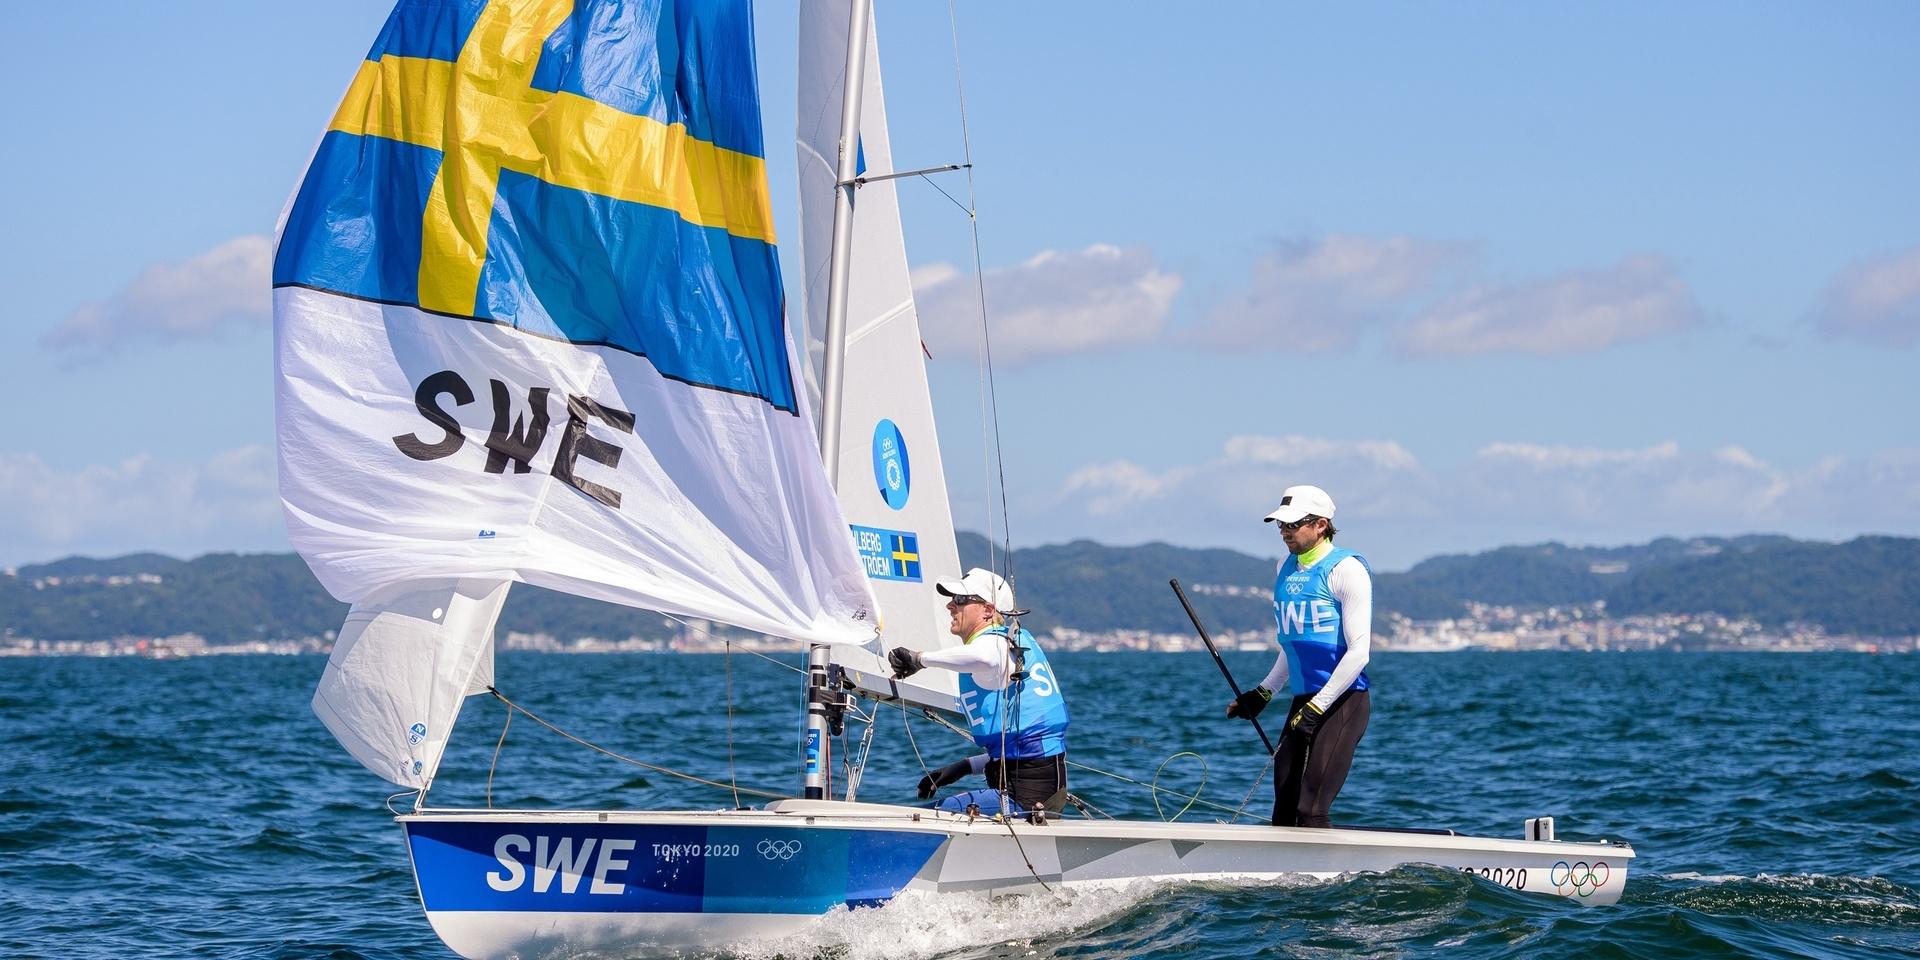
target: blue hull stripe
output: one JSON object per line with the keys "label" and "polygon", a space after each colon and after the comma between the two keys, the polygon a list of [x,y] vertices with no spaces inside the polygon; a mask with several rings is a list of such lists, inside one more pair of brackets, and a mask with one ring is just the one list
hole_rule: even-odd
{"label": "blue hull stripe", "polygon": [[424,907],[429,911],[504,911],[678,913],[819,914],[841,904],[865,906],[885,903],[907,885],[947,839],[944,835],[827,828],[791,829],[719,826],[576,823],[427,822],[408,823],[408,839]]}

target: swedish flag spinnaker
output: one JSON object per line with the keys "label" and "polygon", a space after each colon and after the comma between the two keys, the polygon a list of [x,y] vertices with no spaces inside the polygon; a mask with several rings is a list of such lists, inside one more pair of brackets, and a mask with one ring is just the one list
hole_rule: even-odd
{"label": "swedish flag spinnaker", "polygon": [[747,3],[493,2],[401,2],[358,69],[285,215],[274,261],[281,488],[293,541],[330,592],[352,602],[392,585],[428,577],[507,578],[821,643],[870,638],[871,594],[821,463],[789,345],[766,184]]}
{"label": "swedish flag spinnaker", "polygon": [[292,541],[330,593],[355,605],[314,703],[317,713],[367,767],[405,786],[428,783],[461,699],[490,667],[490,633],[513,580],[824,645],[871,640],[876,604],[823,465],[787,326],[765,174],[750,11],[744,0],[635,3],[535,0],[399,3],[355,73],[282,219],[273,265],[280,487]]}

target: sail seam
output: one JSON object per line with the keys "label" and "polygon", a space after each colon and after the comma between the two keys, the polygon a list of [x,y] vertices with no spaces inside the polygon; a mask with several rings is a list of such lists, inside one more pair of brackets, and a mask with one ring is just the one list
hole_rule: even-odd
{"label": "sail seam", "polygon": [[[517,326],[510,320],[487,318],[433,309],[412,301],[372,297],[294,281],[283,281],[272,284],[274,289],[301,289],[354,301],[379,305],[411,308],[428,315],[492,326],[531,338],[581,347],[605,348],[652,361],[647,353],[613,342],[602,340],[578,340],[544,333]],[[695,380],[664,371],[655,366],[654,373],[664,379],[703,389],[761,400],[776,410],[798,417],[798,403],[782,405],[759,393]]]}

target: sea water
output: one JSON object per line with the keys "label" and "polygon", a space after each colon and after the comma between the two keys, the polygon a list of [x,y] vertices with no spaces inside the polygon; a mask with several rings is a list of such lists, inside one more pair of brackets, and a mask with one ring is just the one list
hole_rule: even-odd
{"label": "sea water", "polygon": [[[733,951],[751,957],[1582,957],[1920,957],[1920,658],[1835,654],[1383,654],[1374,659],[1373,719],[1333,813],[1336,823],[1439,827],[1518,839],[1525,816],[1555,815],[1560,838],[1630,841],[1638,853],[1622,902],[1603,908],[1518,893],[1450,871],[1421,866],[1327,881],[1238,886],[1142,883],[1057,896],[908,898],[882,909],[830,913],[801,936]],[[170,661],[62,658],[0,659],[0,955],[12,957],[446,958],[420,911],[400,832],[383,805],[392,791],[339,750],[307,707],[321,658],[212,657]],[[583,738],[635,758],[753,789],[792,793],[797,778],[799,679],[793,658],[740,655],[502,655],[497,683],[515,701]],[[1247,723],[1223,719],[1226,686],[1205,654],[1058,654],[1053,657],[1072,709],[1071,758],[1138,783],[1073,769],[1073,789],[1103,811],[1133,817],[1264,820],[1272,803],[1258,740]],[[504,734],[504,705],[482,696],[468,701],[434,795],[436,804],[711,809],[734,805],[732,793],[618,762],[517,717]],[[862,799],[910,803],[920,772],[970,753],[952,732],[882,709]],[[1270,655],[1229,656],[1244,683],[1264,674]]]}

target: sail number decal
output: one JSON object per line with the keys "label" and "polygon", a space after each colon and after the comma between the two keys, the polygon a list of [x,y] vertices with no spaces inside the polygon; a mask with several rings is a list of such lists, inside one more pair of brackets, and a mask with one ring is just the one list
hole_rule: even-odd
{"label": "sail number decal", "polygon": [[1527,881],[1527,868],[1491,867],[1463,867],[1463,872],[1490,880],[1495,883],[1514,889],[1524,889]]}
{"label": "sail number decal", "polygon": [[921,564],[916,533],[855,525],[851,525],[852,536],[863,567],[871,579],[893,581],[922,582]]}

